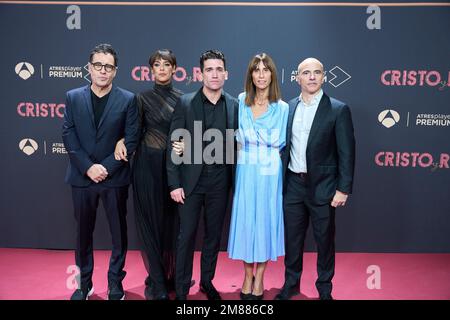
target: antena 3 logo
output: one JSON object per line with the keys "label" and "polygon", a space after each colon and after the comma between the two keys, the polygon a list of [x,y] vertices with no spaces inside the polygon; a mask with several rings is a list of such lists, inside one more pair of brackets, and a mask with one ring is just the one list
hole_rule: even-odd
{"label": "antena 3 logo", "polygon": [[378,120],[381,124],[387,128],[390,128],[399,122],[400,118],[400,116],[398,112],[394,110],[390,109],[389,109],[382,111],[378,116]]}
{"label": "antena 3 logo", "polygon": [[29,156],[34,153],[38,150],[38,145],[36,141],[30,138],[23,138],[19,143],[19,149],[27,155]]}
{"label": "antena 3 logo", "polygon": [[388,86],[428,86],[433,87],[437,86],[444,87],[450,87],[450,70],[447,76],[445,73],[441,75],[440,71],[432,70],[386,70],[382,72],[380,80],[383,85]]}
{"label": "antena 3 logo", "polygon": [[34,74],[35,70],[32,64],[31,64],[27,62],[20,62],[16,64],[15,68],[15,72],[18,76],[24,80],[26,80],[28,79]]}

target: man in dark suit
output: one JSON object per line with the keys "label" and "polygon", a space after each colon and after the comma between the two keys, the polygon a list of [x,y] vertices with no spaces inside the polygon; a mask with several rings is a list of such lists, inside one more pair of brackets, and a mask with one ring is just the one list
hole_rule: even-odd
{"label": "man in dark suit", "polygon": [[65,181],[72,186],[72,194],[75,216],[77,222],[75,259],[80,272],[79,288],[72,295],[72,300],[86,300],[93,292],[92,274],[94,265],[93,258],[93,235],[98,204],[101,198],[108,219],[113,245],[108,274],[108,299],[113,300],[123,300],[125,296],[122,283],[126,273],[123,269],[127,250],[126,204],[130,179],[130,171],[128,162],[115,160],[114,153],[116,142],[124,137],[130,155],[137,145],[137,111],[134,94],[113,85],[112,83],[117,71],[117,56],[115,51],[109,44],[102,44],[95,47],[90,54],[89,67],[91,85],[75,89],[67,92],[63,129],[63,140],[70,159]]}
{"label": "man in dark suit", "polygon": [[197,228],[202,208],[204,208],[204,221],[205,231],[202,250],[200,290],[205,293],[210,300],[221,300],[220,295],[212,284],[215,272],[223,225],[233,173],[234,154],[234,131],[237,127],[237,100],[223,91],[224,82],[227,78],[227,73],[224,55],[220,51],[210,50],[202,54],[200,58],[200,65],[202,73],[203,86],[199,91],[181,96],[176,106],[172,120],[169,138],[174,142],[182,138],[185,144],[183,158],[178,157],[170,146],[167,152],[167,163],[168,183],[172,199],[179,203],[180,229],[177,246],[175,279],[176,291],[176,299],[185,300],[189,292],[192,277],[193,261]]}
{"label": "man in dark suit", "polygon": [[332,280],[335,269],[335,209],[340,206],[344,206],[352,190],[355,156],[355,142],[350,108],[344,103],[327,96],[321,89],[324,78],[323,64],[315,58],[308,58],[299,64],[297,80],[301,88],[301,94],[289,102],[290,110],[288,121],[287,144],[283,157],[284,181],[284,195],[283,199],[286,249],[285,262],[285,284],[275,299],[286,300],[298,293],[303,265],[303,257],[304,241],[309,222],[311,222],[318,253],[317,264],[318,277],[316,284],[320,299],[327,300],[332,298]]}

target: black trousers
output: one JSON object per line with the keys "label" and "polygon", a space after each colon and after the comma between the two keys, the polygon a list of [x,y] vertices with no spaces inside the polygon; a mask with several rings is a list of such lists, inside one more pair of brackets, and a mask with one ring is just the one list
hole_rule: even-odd
{"label": "black trousers", "polygon": [[94,264],[93,253],[93,234],[95,226],[97,208],[101,198],[105,210],[112,238],[112,243],[113,247],[109,265],[108,278],[108,283],[115,282],[121,282],[127,273],[122,269],[124,268],[127,249],[127,225],[126,220],[127,208],[126,203],[128,195],[128,186],[122,187],[106,187],[97,184],[86,187],[72,187],[72,195],[74,207],[75,218],[77,222],[75,259],[76,263],[80,270],[81,288],[88,286],[92,281],[92,277]]}
{"label": "black trousers", "polygon": [[322,205],[318,205],[309,200],[307,196],[307,187],[305,178],[287,169],[286,178],[286,189],[283,200],[284,213],[286,254],[285,255],[285,287],[292,288],[299,286],[303,265],[304,242],[310,219],[312,225],[314,238],[317,246],[317,270],[318,278],[316,282],[316,288],[320,294],[331,294],[332,288],[332,280],[335,270],[335,208],[328,204]]}
{"label": "black trousers", "polygon": [[204,209],[204,225],[205,229],[201,254],[201,283],[210,283],[214,277],[224,220],[228,200],[228,196],[230,181],[229,169],[225,167],[216,168],[212,166],[205,165],[198,182],[192,193],[184,199],[184,204],[179,204],[180,230],[177,243],[176,258],[176,274],[175,283],[177,296],[181,296],[188,295],[192,278],[193,261],[197,228],[199,222],[202,206]]}

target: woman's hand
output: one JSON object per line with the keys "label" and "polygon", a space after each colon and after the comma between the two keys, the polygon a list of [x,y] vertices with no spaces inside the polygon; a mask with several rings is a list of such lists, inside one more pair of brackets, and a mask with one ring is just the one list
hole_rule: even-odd
{"label": "woman's hand", "polygon": [[172,147],[175,152],[178,156],[181,156],[184,152],[184,142],[182,138],[181,141],[176,141],[172,142]]}
{"label": "woman's hand", "polygon": [[116,144],[114,155],[116,160],[119,161],[121,160],[128,161],[127,156],[127,149],[124,143],[124,138],[121,138]]}

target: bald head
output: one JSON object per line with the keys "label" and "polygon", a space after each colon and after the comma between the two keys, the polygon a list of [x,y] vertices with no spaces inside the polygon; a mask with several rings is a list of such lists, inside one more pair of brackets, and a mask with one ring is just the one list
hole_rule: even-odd
{"label": "bald head", "polygon": [[298,66],[298,70],[299,72],[307,66],[312,65],[319,66],[321,71],[323,72],[323,65],[318,59],[310,57],[302,61]]}
{"label": "bald head", "polygon": [[299,63],[298,70],[297,81],[301,88],[302,95],[306,98],[308,96],[313,96],[319,92],[323,83],[324,79],[324,70],[323,65],[318,59],[314,58],[308,58]]}

